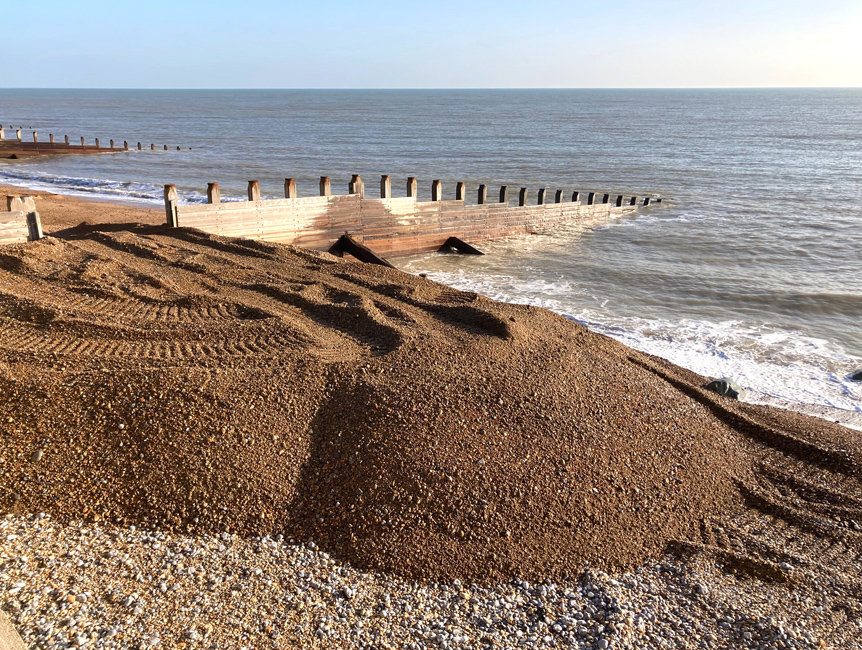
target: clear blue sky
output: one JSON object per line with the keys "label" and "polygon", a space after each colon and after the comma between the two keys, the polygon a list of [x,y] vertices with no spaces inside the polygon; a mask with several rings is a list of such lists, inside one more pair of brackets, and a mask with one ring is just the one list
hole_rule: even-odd
{"label": "clear blue sky", "polygon": [[394,1],[306,2],[247,0],[243,2],[162,0],[143,2],[0,0],[7,41],[1,83],[3,87],[205,88],[398,88],[862,86],[862,0],[781,1],[603,0],[565,2],[556,0],[510,1],[443,0],[428,5]]}

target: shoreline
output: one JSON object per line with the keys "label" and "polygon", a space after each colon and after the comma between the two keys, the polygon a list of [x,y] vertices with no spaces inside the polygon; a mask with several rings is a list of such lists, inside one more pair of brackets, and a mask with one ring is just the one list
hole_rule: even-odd
{"label": "shoreline", "polygon": [[[82,225],[123,224],[161,225],[165,221],[162,207],[145,207],[111,197],[83,197],[5,184],[0,186],[0,195],[26,193],[38,198],[37,207],[42,217],[42,225],[46,236]],[[854,411],[832,407],[827,405],[809,404],[775,397],[749,390],[749,403],[767,405],[815,417],[862,432],[862,411]]]}

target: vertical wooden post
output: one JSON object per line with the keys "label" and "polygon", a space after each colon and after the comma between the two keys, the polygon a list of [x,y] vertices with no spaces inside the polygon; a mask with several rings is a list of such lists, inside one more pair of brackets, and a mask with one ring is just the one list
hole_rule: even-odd
{"label": "vertical wooden post", "polygon": [[178,196],[176,186],[172,184],[164,185],[164,195],[166,215],[166,222],[169,227],[178,227],[178,216],[177,212],[178,200]]}
{"label": "vertical wooden post", "polygon": [[442,191],[442,180],[433,180],[431,189],[432,201],[437,202],[443,200]]}
{"label": "vertical wooden post", "polygon": [[573,191],[572,196],[572,202],[578,202],[579,200],[579,191]]}
{"label": "vertical wooden post", "polygon": [[558,189],[555,193],[555,201],[553,201],[557,204],[564,202],[562,201],[563,191]]}
{"label": "vertical wooden post", "polygon": [[33,131],[33,142],[38,142],[38,133],[35,131]]}
{"label": "vertical wooden post", "polygon": [[155,147],[154,143],[151,143],[151,151],[155,151]]}
{"label": "vertical wooden post", "polygon": [[487,186],[484,184],[480,184],[478,190],[478,201],[477,199],[478,204],[483,205],[487,203]]}
{"label": "vertical wooden post", "polygon": [[83,137],[80,138],[81,145],[82,147],[85,146],[85,138]]}
{"label": "vertical wooden post", "polygon": [[140,141],[137,143],[137,147],[138,151],[141,151],[142,149],[142,144]]}
{"label": "vertical wooden post", "polygon": [[380,199],[391,199],[391,179],[389,175],[381,175],[380,186]]}
{"label": "vertical wooden post", "polygon": [[637,196],[632,196],[630,200],[630,206],[636,206],[637,204]]}
{"label": "vertical wooden post", "polygon": [[508,205],[508,186],[504,185],[500,187],[499,199],[499,203]]}
{"label": "vertical wooden post", "polygon": [[319,192],[320,196],[331,196],[331,185],[330,178],[325,176],[321,176],[319,184]]}
{"label": "vertical wooden post", "polygon": [[527,196],[528,188],[522,187],[519,192],[519,201],[518,206],[526,206],[527,202]]}
{"label": "vertical wooden post", "polygon": [[603,196],[603,198],[602,203],[605,204],[609,203],[610,195],[607,193],[606,192]]}
{"label": "vertical wooden post", "polygon": [[645,197],[643,202],[643,206],[645,207],[650,205],[650,197]]}
{"label": "vertical wooden post", "polygon": [[248,183],[248,201],[253,202],[260,201],[260,192],[259,185],[258,181],[254,180],[250,180]]}
{"label": "vertical wooden post", "polygon": [[5,140],[5,131],[2,126],[1,124],[0,126],[0,141]]}
{"label": "vertical wooden post", "polygon": [[624,197],[622,195],[618,195],[616,201],[616,207],[622,207]]}
{"label": "vertical wooden post", "polygon": [[53,134],[49,134],[49,141],[52,145],[53,144],[55,143],[54,136]]}
{"label": "vertical wooden post", "polygon": [[411,197],[418,200],[418,180],[414,177],[408,177],[407,182],[407,197]]}
{"label": "vertical wooden post", "polygon": [[28,237],[29,241],[36,241],[41,240],[44,236],[39,213],[34,210],[34,211],[26,213],[26,220],[28,228]]}
{"label": "vertical wooden post", "polygon": [[587,205],[591,206],[595,204],[595,192],[589,192],[588,194]]}
{"label": "vertical wooden post", "polygon": [[96,138],[95,141],[95,147],[98,149],[100,146],[100,142],[99,138]]}
{"label": "vertical wooden post", "polygon": [[220,189],[218,183],[208,183],[207,190],[207,204],[217,204],[221,203],[220,194]]}
{"label": "vertical wooden post", "polygon": [[166,145],[164,145],[163,148],[164,151],[167,151],[168,150],[168,146]]}
{"label": "vertical wooden post", "polygon": [[541,188],[538,190],[537,205],[544,205],[545,203],[545,196],[546,192],[545,188]]}
{"label": "vertical wooden post", "polygon": [[16,132],[16,136],[18,141],[21,142],[22,140],[22,133],[20,129],[17,129]]}
{"label": "vertical wooden post", "polygon": [[295,179],[291,178],[285,178],[284,183],[284,197],[287,199],[297,199],[297,191]]}
{"label": "vertical wooden post", "polygon": [[364,198],[364,183],[362,180],[360,175],[354,174],[352,177],[348,187],[348,194],[358,194],[360,198]]}
{"label": "vertical wooden post", "polygon": [[68,135],[65,135],[65,143],[66,145],[70,145],[70,139]]}
{"label": "vertical wooden post", "polygon": [[662,203],[662,198],[656,198],[655,201],[655,203]]}
{"label": "vertical wooden post", "polygon": [[128,145],[128,141],[124,141],[123,144],[123,146],[124,150],[128,150],[129,146]]}
{"label": "vertical wooden post", "polygon": [[464,182],[457,182],[455,196],[456,200],[465,201],[466,199],[466,186]]}
{"label": "vertical wooden post", "polygon": [[110,141],[110,148],[113,149],[114,149],[114,141],[112,138]]}

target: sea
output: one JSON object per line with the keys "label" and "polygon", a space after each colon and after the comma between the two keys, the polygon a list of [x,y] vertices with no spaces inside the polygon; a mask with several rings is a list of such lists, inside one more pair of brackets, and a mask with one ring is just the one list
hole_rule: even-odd
{"label": "sea", "polygon": [[73,141],[129,142],[132,151],[107,155],[0,161],[0,182],[83,197],[161,206],[164,183],[177,184],[181,202],[204,202],[207,182],[219,182],[224,200],[244,200],[248,180],[259,180],[263,198],[281,197],[284,177],[296,178],[299,196],[317,194],[319,176],[330,176],[334,193],[346,193],[351,174],[361,174],[372,197],[380,174],[392,175],[394,196],[405,196],[407,176],[419,178],[419,198],[430,198],[431,180],[442,179],[445,196],[453,196],[456,181],[466,181],[473,202],[477,185],[508,185],[512,196],[526,186],[534,203],[537,190],[662,197],[663,203],[595,226],[566,228],[481,245],[484,257],[432,253],[394,261],[402,269],[496,299],[543,306],[636,349],[657,355],[709,377],[729,377],[748,389],[747,401],[780,405],[852,423],[862,422],[862,383],[850,379],[862,366],[862,89],[618,90],[0,90],[0,121],[9,137],[22,126],[25,139],[70,136]]}

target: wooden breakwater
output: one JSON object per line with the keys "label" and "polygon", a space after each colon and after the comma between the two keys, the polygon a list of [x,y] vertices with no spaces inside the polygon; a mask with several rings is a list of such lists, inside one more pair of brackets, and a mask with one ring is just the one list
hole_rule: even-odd
{"label": "wooden breakwater", "polygon": [[337,244],[344,234],[381,256],[394,257],[442,249],[452,238],[473,244],[495,239],[530,234],[585,219],[605,218],[626,213],[662,200],[590,192],[584,197],[578,192],[555,191],[552,198],[544,188],[538,190],[533,201],[527,188],[519,188],[516,206],[510,202],[509,189],[506,185],[489,201],[487,185],[478,185],[475,204],[467,204],[467,186],[463,183],[456,183],[454,199],[444,199],[441,180],[432,181],[430,201],[419,201],[417,179],[407,178],[407,197],[392,197],[390,176],[381,176],[379,198],[367,198],[361,176],[353,175],[346,195],[332,195],[330,177],[320,177],[319,196],[298,197],[294,179],[284,179],[284,198],[261,201],[258,181],[248,181],[248,201],[222,202],[218,183],[210,183],[207,190],[207,204],[180,205],[175,185],[166,185],[164,194],[167,224],[176,227],[188,227],[223,236],[260,239],[339,253]]}
{"label": "wooden breakwater", "polygon": [[[40,140],[38,131],[32,131],[32,141],[24,141],[21,128],[15,130],[15,139],[7,139],[5,128],[0,124],[0,158],[15,159],[37,156],[56,155],[95,154],[130,151],[129,141],[123,141],[122,146],[111,139],[106,147],[99,138],[95,138],[93,144],[87,144],[85,137],[80,137],[80,143],[73,141],[68,135],[64,135],[62,141],[55,140],[54,134],[49,133],[47,140]],[[146,148],[152,151],[157,151],[156,145],[151,143]],[[141,142],[137,142],[137,150],[142,151],[145,147]],[[157,149],[169,151],[168,145],[162,145]],[[177,145],[176,150],[182,149]]]}
{"label": "wooden breakwater", "polygon": [[34,196],[6,196],[5,211],[0,211],[0,245],[18,243],[37,240],[43,237],[40,215],[36,210]]}

